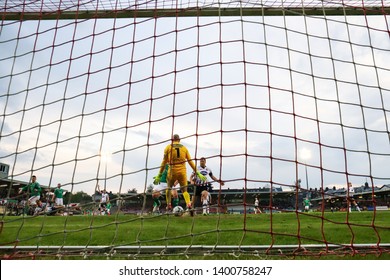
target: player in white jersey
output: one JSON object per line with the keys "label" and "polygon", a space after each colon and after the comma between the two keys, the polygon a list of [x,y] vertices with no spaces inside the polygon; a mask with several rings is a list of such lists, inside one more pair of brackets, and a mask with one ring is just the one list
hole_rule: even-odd
{"label": "player in white jersey", "polygon": [[197,168],[197,171],[206,178],[206,180],[202,180],[195,174],[197,173],[192,173],[191,178],[191,182],[194,186],[195,189],[194,194],[192,198],[192,205],[195,205],[196,199],[197,197],[201,196],[202,192],[206,190],[208,192],[210,192],[211,188],[211,184],[208,180],[207,178],[209,177],[213,180],[220,183],[223,187],[224,183],[224,182],[213,175],[212,170],[208,167],[206,165],[206,160],[203,156],[200,160],[200,164]]}
{"label": "player in white jersey", "polygon": [[260,206],[259,200],[257,196],[255,198],[255,204],[254,213],[257,214],[261,214],[262,212],[259,206]]}

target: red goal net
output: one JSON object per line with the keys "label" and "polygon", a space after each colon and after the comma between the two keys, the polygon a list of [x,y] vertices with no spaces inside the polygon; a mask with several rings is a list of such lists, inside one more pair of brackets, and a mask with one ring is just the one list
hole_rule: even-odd
{"label": "red goal net", "polygon": [[[1,217],[0,250],[2,258],[53,256],[59,258],[66,256],[149,257],[157,255],[201,256],[214,254],[264,256],[380,255],[389,253],[390,161],[390,72],[389,1],[105,1],[25,1],[7,0],[0,3],[0,180]],[[178,218],[166,211],[165,191],[161,192],[158,216],[153,210],[154,177],[158,174],[164,151],[174,134],[178,134],[198,167],[203,156],[214,177],[209,176],[211,201],[205,216],[200,198],[193,205],[198,215]],[[41,185],[40,200],[55,208],[56,204],[52,198],[58,183],[64,191],[63,207],[50,215],[46,211],[36,215],[36,204],[30,205],[32,174]],[[111,204],[110,215],[101,204],[102,190],[107,190]],[[184,198],[179,190],[179,203],[185,208]],[[187,189],[191,196],[197,191],[190,185]],[[187,165],[188,181],[193,170]]]}

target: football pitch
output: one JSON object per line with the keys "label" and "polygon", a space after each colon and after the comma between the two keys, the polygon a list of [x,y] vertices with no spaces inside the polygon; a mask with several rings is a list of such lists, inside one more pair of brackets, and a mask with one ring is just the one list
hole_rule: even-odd
{"label": "football pitch", "polygon": [[[214,255],[218,258],[228,258],[231,253],[253,258],[293,258],[380,259],[390,259],[389,245],[390,241],[390,211],[367,212],[347,212],[323,213],[283,213],[252,215],[203,215],[177,217],[173,215],[143,216],[136,215],[84,216],[3,217],[1,224],[0,244],[1,256],[7,256],[19,248],[29,247],[35,250],[53,248],[58,252],[67,248],[76,248],[80,252],[96,250],[95,258],[103,251],[107,257],[107,252],[117,252],[117,257],[123,257],[119,252],[131,247],[133,256],[146,258],[154,256],[184,258],[183,254],[191,255],[195,258],[202,258],[206,255]],[[229,253],[221,253],[218,248],[231,248]],[[202,252],[193,253],[195,248],[201,248]],[[150,248],[157,250],[148,255]]]}

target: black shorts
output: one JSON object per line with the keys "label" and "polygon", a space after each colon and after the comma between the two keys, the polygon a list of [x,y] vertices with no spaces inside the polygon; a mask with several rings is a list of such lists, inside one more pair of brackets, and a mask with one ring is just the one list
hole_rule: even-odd
{"label": "black shorts", "polygon": [[195,194],[196,196],[200,196],[202,192],[202,191],[207,190],[205,191],[210,191],[211,189],[211,184],[208,184],[204,185],[196,185],[194,186],[195,190]]}

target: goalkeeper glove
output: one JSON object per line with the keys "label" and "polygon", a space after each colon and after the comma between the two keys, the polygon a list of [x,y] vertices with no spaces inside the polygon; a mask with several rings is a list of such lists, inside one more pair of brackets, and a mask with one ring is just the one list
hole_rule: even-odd
{"label": "goalkeeper glove", "polygon": [[161,177],[161,173],[160,173],[156,176],[152,178],[154,179],[153,184],[155,184],[156,185],[160,183]]}
{"label": "goalkeeper glove", "polygon": [[197,170],[196,174],[198,178],[202,181],[206,181],[208,179],[198,171]]}

